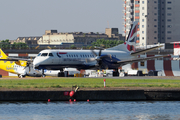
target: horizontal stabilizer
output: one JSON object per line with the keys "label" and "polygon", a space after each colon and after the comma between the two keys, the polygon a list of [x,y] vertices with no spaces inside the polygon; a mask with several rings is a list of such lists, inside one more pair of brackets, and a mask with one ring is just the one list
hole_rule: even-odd
{"label": "horizontal stabilizer", "polygon": [[142,50],[135,52],[131,53],[131,55],[135,56],[148,52],[158,48],[163,47],[163,45],[159,45],[161,46],[157,46],[150,48],[148,48],[144,50]]}
{"label": "horizontal stabilizer", "polygon": [[143,58],[139,58],[128,60],[121,61],[117,61],[117,64],[120,64],[120,66],[125,65],[131,63],[143,61],[154,59],[159,58],[168,57],[171,55],[165,55],[163,56],[156,56]]}

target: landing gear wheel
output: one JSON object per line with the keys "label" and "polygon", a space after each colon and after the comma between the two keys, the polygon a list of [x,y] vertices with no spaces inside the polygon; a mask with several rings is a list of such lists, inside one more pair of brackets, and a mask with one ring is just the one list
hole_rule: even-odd
{"label": "landing gear wheel", "polygon": [[64,77],[64,72],[59,72],[58,75],[58,77]]}
{"label": "landing gear wheel", "polygon": [[46,77],[46,75],[42,75],[42,77]]}
{"label": "landing gear wheel", "polygon": [[22,75],[18,75],[19,78],[24,78],[26,76]]}

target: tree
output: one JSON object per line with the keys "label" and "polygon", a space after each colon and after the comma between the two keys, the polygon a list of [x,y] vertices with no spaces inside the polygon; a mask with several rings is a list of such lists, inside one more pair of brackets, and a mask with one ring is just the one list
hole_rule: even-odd
{"label": "tree", "polygon": [[71,45],[70,48],[72,49],[76,49],[76,46],[75,45]]}
{"label": "tree", "polygon": [[2,40],[0,43],[1,48],[4,49],[10,49],[11,42],[10,44],[9,39],[5,39],[7,40]]}
{"label": "tree", "polygon": [[97,39],[94,43],[93,41],[92,45],[98,47],[103,47],[107,48],[115,46],[123,43],[123,41],[121,40],[107,40],[109,39],[105,40],[104,38],[102,39]]}

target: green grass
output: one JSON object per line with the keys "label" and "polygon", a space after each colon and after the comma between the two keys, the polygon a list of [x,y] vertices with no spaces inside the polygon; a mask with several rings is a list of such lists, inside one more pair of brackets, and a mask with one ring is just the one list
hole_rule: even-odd
{"label": "green grass", "polygon": [[[31,78],[27,79],[0,79],[0,88],[41,88],[68,88],[76,85],[82,88],[103,88],[104,86],[104,79],[102,78],[34,78],[35,79]],[[180,88],[180,80],[176,80],[158,79],[116,79],[106,78],[106,86],[109,87],[151,87],[170,88]]]}

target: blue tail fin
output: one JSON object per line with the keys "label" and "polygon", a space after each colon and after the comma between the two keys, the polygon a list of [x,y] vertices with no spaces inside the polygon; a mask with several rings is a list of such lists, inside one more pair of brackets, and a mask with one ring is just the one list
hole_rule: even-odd
{"label": "blue tail fin", "polygon": [[106,49],[109,50],[120,50],[132,52],[135,51],[136,42],[137,38],[138,24],[138,22],[136,21],[134,22],[133,23],[133,24],[128,35],[127,39],[124,44],[120,44],[120,45],[110,48]]}

